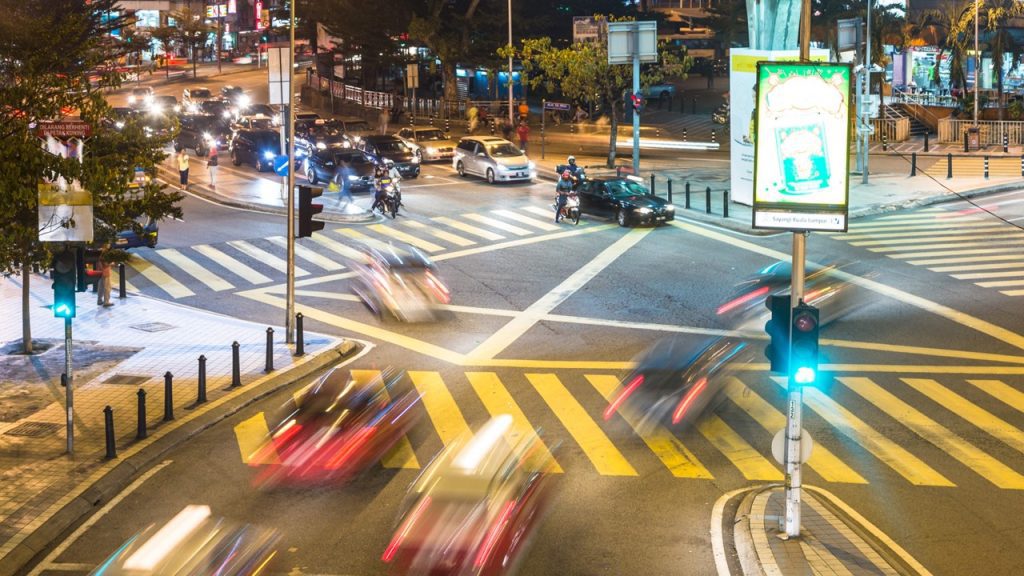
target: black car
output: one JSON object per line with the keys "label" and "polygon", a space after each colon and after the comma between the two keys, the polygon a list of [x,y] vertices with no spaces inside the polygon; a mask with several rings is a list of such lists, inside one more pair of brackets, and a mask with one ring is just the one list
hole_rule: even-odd
{"label": "black car", "polygon": [[262,129],[239,129],[233,135],[229,147],[231,160],[235,167],[245,163],[254,165],[259,172],[273,169],[273,161],[275,157],[281,154],[280,137],[278,131]]}
{"label": "black car", "polygon": [[212,115],[222,119],[226,122],[231,120],[235,115],[232,103],[225,99],[210,99],[201,102],[198,106],[199,113]]}
{"label": "black car", "polygon": [[227,147],[231,138],[231,128],[218,116],[206,114],[196,114],[194,115],[184,115],[179,118],[180,128],[177,140],[177,144],[181,147],[194,150],[198,156],[205,156],[208,150],[214,145],[221,149]]}
{"label": "black car", "polygon": [[596,178],[584,181],[578,188],[581,212],[615,219],[621,227],[640,224],[657,224],[674,220],[675,208],[664,199],[650,195],[649,191],[639,182],[630,177]]}
{"label": "black car", "polygon": [[258,116],[263,116],[271,118],[276,123],[280,123],[280,113],[271,106],[267,104],[249,104],[239,109],[239,115]]}
{"label": "black car", "polygon": [[304,169],[307,180],[313,185],[331,180],[342,161],[348,161],[351,171],[348,177],[352,191],[372,189],[374,181],[375,162],[368,155],[361,151],[349,148],[331,148],[319,150],[304,160]]}
{"label": "black car", "polygon": [[402,177],[407,179],[419,177],[420,169],[420,160],[413,149],[394,135],[372,135],[363,137],[356,146],[365,152],[377,163],[382,163],[388,160],[392,161]]}
{"label": "black car", "polygon": [[341,126],[333,121],[327,121],[312,126],[303,131],[296,129],[295,155],[297,162],[317,151],[332,148],[351,148],[352,144],[349,138],[345,135]]}

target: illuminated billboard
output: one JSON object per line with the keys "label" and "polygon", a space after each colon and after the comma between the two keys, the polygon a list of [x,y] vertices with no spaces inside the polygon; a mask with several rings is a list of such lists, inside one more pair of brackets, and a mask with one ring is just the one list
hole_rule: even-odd
{"label": "illuminated billboard", "polygon": [[849,142],[851,121],[851,70],[849,65],[787,62],[760,62],[757,67],[753,227],[799,231],[845,231],[847,227]]}

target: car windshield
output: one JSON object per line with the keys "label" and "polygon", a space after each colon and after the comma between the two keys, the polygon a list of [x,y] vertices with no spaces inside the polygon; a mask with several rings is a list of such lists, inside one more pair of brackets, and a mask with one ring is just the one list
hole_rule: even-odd
{"label": "car windshield", "polygon": [[255,130],[268,129],[273,129],[273,125],[272,121],[268,118],[250,118],[248,122],[251,129]]}
{"label": "car windshield", "polygon": [[606,186],[610,195],[616,197],[623,197],[647,195],[648,193],[646,188],[640,184],[629,180],[615,180],[606,182]]}
{"label": "car windshield", "polygon": [[132,94],[138,96],[142,96],[150,94],[150,88],[137,88],[133,89]]}
{"label": "car windshield", "polygon": [[400,141],[394,140],[396,141],[383,141],[375,144],[375,148],[381,153],[395,153],[404,154],[409,152],[408,147]]}
{"label": "car windshield", "polygon": [[350,152],[344,152],[335,154],[334,158],[336,162],[348,162],[352,164],[360,164],[365,163],[362,154]]}
{"label": "car windshield", "polygon": [[347,132],[365,132],[369,131],[369,127],[368,123],[364,122],[345,122],[345,128]]}
{"label": "car windshield", "polygon": [[211,96],[211,92],[207,89],[195,89],[190,91],[190,96],[194,98],[208,98]]}
{"label": "car windshield", "polygon": [[173,105],[177,104],[177,99],[173,96],[156,96],[155,99],[156,102],[169,105]]}
{"label": "car windshield", "polygon": [[264,104],[253,104],[247,107],[251,114],[257,115],[258,114],[260,115],[273,116],[275,113],[272,108],[268,105]]}
{"label": "car windshield", "polygon": [[425,131],[420,131],[416,133],[416,140],[421,141],[433,141],[446,140],[444,133],[440,130],[427,130]]}
{"label": "car windshield", "polygon": [[505,144],[500,144],[488,146],[487,149],[490,156],[495,157],[503,157],[522,156],[523,154],[520,150],[510,143],[503,143]]}

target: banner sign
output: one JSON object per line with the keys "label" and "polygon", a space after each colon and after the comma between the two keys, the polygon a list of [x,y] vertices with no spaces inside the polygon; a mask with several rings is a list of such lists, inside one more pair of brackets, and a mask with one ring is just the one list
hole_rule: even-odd
{"label": "banner sign", "polygon": [[760,62],[757,66],[757,88],[755,118],[755,142],[753,227],[797,231],[846,231],[848,210],[849,143],[851,120],[851,69],[849,65],[787,62]]}

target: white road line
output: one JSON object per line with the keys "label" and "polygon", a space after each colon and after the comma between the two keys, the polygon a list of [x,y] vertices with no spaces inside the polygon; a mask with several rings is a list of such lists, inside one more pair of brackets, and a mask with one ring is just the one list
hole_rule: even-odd
{"label": "white road line", "polygon": [[435,217],[431,219],[445,225],[484,239],[494,241],[506,239],[505,237],[496,233],[446,217]]}
{"label": "white road line", "polygon": [[[490,211],[494,214],[506,218],[546,231],[560,230],[559,226],[555,225],[548,221],[539,220],[510,210],[499,209]],[[548,216],[553,216],[553,212]]]}
{"label": "white road line", "polygon": [[164,271],[136,253],[128,261],[128,265],[155,284],[157,288],[161,289],[173,298],[177,299],[195,295],[192,291],[169,275]]}
{"label": "white road line", "polygon": [[193,249],[205,256],[224,268],[253,284],[269,283],[271,279],[250,267],[240,262],[218,249],[204,244],[193,246]]}
{"label": "white road line", "polygon": [[[243,253],[275,269],[282,273],[287,273],[287,263],[280,258],[243,240],[229,241],[228,244]],[[295,271],[295,276],[305,276],[310,273],[296,266]]]}
{"label": "white road line", "polygon": [[232,284],[212,273],[206,268],[202,266],[175,249],[161,249],[156,251],[158,255],[164,258],[204,284],[212,290],[216,291],[229,290],[235,288]]}
{"label": "white road line", "polygon": [[479,222],[488,226],[506,231],[520,236],[524,236],[532,234],[532,231],[516,226],[491,218],[479,214],[471,213],[467,213],[462,215],[465,218]]}
{"label": "white road line", "polygon": [[530,205],[522,207],[523,210],[531,212],[535,214],[549,218],[553,218],[554,214],[553,208],[545,209],[538,206],[533,205]]}
{"label": "white road line", "polygon": [[322,234],[315,234],[309,238],[324,247],[340,255],[349,260],[361,260],[363,257],[363,253],[356,249]]}
{"label": "white road line", "polygon": [[[344,266],[296,242],[294,246],[296,256],[316,266],[329,271],[343,270]],[[287,240],[283,237],[276,236],[267,238],[267,240],[281,247],[287,249]]]}
{"label": "white road line", "polygon": [[446,250],[443,246],[421,239],[418,237],[389,227],[384,225],[377,224],[368,226],[369,229],[379,234],[390,237],[405,243],[415,246],[428,252],[440,252]]}
{"label": "white road line", "polygon": [[407,220],[403,222],[407,226],[423,230],[429,234],[453,244],[462,247],[471,246],[477,243],[472,240],[442,230],[438,230],[420,222],[413,220]]}
{"label": "white road line", "polygon": [[165,460],[145,472],[98,510],[74,531],[45,557],[27,576],[37,576],[43,571],[49,569],[55,559],[61,555],[87,531],[107,514],[125,498],[131,494],[150,478],[158,472],[173,462],[172,460]]}

